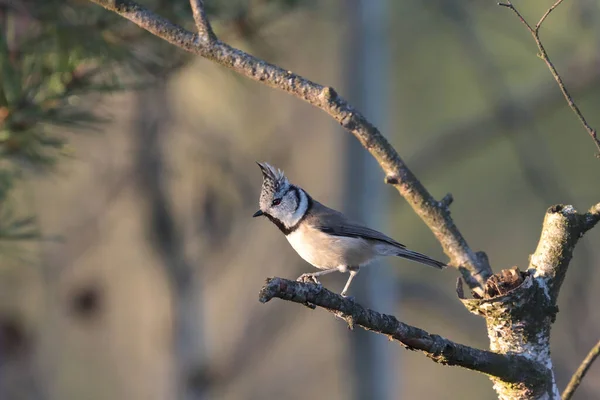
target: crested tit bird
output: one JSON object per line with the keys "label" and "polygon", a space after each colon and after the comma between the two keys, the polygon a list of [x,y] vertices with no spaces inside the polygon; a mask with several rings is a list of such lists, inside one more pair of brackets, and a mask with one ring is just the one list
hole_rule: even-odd
{"label": "crested tit bird", "polygon": [[311,273],[305,273],[298,278],[299,282],[309,279],[318,284],[317,277],[337,271],[344,273],[348,271],[349,277],[341,294],[345,297],[352,281],[361,267],[365,266],[377,256],[397,256],[440,269],[447,265],[427,256],[407,249],[404,245],[385,235],[351,220],[341,213],[329,208],[315,200],[303,189],[290,183],[283,172],[266,163],[258,163],[263,175],[263,180],[259,203],[260,208],[252,217],[265,216],[278,227],[298,254],[306,261],[322,271]]}

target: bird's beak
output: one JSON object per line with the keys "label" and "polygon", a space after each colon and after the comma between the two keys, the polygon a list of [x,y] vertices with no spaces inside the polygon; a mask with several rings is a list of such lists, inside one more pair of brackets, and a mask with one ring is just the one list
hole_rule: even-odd
{"label": "bird's beak", "polygon": [[253,217],[258,217],[263,215],[264,213],[260,210],[256,211],[252,216]]}

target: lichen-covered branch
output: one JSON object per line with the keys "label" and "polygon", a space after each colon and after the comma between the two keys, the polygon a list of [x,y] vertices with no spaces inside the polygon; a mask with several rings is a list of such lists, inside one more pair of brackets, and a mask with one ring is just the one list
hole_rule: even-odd
{"label": "lichen-covered branch", "polygon": [[543,15],[535,27],[532,27],[512,3],[510,0],[505,3],[497,3],[501,6],[506,7],[512,10],[526,27],[533,37],[539,51],[538,56],[545,62],[553,77],[557,83],[565,99],[584,127],[593,140],[599,152],[596,157],[600,158],[600,140],[595,129],[591,127],[574,101],[563,82],[561,77],[548,55],[542,42],[539,35],[539,31],[544,21],[553,10],[561,4],[563,0],[557,0]]}
{"label": "lichen-covered branch", "polygon": [[576,243],[587,231],[595,226],[600,220],[600,202],[584,214],[579,214],[572,205],[556,205],[549,208],[545,216],[540,239],[537,247],[530,259],[529,269],[535,271],[535,277],[543,279],[547,287],[550,298],[555,304],[562,283],[566,274]]}
{"label": "lichen-covered branch", "polygon": [[459,297],[468,310],[485,318],[490,342],[490,350],[502,354],[518,354],[531,361],[544,366],[549,373],[537,375],[538,380],[528,380],[518,386],[493,377],[494,387],[500,399],[536,399],[540,398],[559,399],[560,395],[555,381],[550,350],[550,332],[558,310],[556,303],[560,288],[577,242],[585,233],[600,221],[600,203],[594,206],[586,213],[580,214],[571,206],[557,205],[549,208],[546,214],[538,247],[531,258],[528,270],[524,272],[515,267],[492,276],[486,284],[484,299],[465,299],[460,285],[456,286]]}
{"label": "lichen-covered branch", "polygon": [[[523,273],[516,268],[503,271],[489,279],[485,299],[466,299],[458,286],[458,296],[469,311],[485,318],[491,350],[500,354],[519,354],[530,361],[545,366],[546,374],[530,374],[530,378],[518,385],[492,377],[494,387],[500,400],[518,400],[545,398],[558,400],[559,394],[553,374],[552,360],[550,354],[550,331],[556,315],[557,309],[545,293],[545,286],[531,276],[529,272]],[[496,285],[488,285],[495,281]]]}
{"label": "lichen-covered branch", "polygon": [[438,335],[431,334],[419,328],[408,325],[399,321],[393,316],[379,313],[364,307],[353,300],[345,298],[326,289],[322,286],[310,283],[303,283],[280,278],[270,278],[260,292],[259,299],[264,303],[269,301],[273,298],[278,298],[302,304],[321,307],[345,320],[352,329],[357,324],[365,329],[386,335],[392,340],[396,340],[403,346],[410,350],[418,350],[434,361],[442,364],[459,366],[496,377],[506,382],[518,384],[526,380],[531,380],[532,375],[537,376],[543,376],[549,372],[540,364],[518,355],[501,354],[474,348],[453,342]]}
{"label": "lichen-covered branch", "polygon": [[600,341],[598,341],[594,347],[590,351],[579,367],[575,374],[572,377],[569,383],[564,391],[562,395],[562,400],[570,400],[577,389],[580,385],[584,377],[593,363],[597,359],[600,354]]}
{"label": "lichen-covered branch", "polygon": [[[297,97],[326,112],[356,137],[378,162],[386,175],[386,182],[395,186],[401,194],[432,231],[451,260],[451,264],[459,269],[470,288],[481,294],[481,288],[492,272],[486,257],[481,253],[474,252],[469,246],[452,219],[446,203],[438,201],[433,197],[411,171],[385,137],[361,113],[356,110],[332,88],[320,85],[282,68],[264,61],[227,44],[210,35],[209,26],[203,8],[203,1],[191,0],[194,15],[200,34],[195,34],[176,25],[136,3],[128,0],[90,0],[126,18],[155,35],[189,52],[202,56],[253,80],[284,91]],[[205,40],[207,34],[212,40]]]}

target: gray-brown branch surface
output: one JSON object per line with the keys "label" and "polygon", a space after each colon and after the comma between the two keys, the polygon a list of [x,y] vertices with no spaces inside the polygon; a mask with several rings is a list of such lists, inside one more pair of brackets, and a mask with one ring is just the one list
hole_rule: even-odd
{"label": "gray-brown branch surface", "polygon": [[576,244],[583,235],[600,221],[600,202],[592,207],[587,213],[579,214],[572,205],[556,205],[549,208],[546,213],[538,246],[530,259],[529,270],[535,271],[535,277],[541,279],[548,289],[548,294],[552,302],[556,304],[559,291],[567,271]]}
{"label": "gray-brown branch surface", "polygon": [[531,378],[532,371],[542,376],[547,373],[546,369],[540,364],[518,355],[507,355],[479,349],[456,343],[438,335],[429,333],[419,328],[400,322],[394,316],[383,314],[366,308],[351,299],[345,298],[328,290],[321,285],[309,283],[304,283],[276,277],[269,278],[259,294],[260,301],[265,303],[274,298],[278,298],[306,305],[312,305],[320,307],[345,320],[352,330],[356,324],[365,329],[386,335],[408,349],[421,351],[428,357],[436,362],[446,365],[459,366],[499,378],[506,382],[518,383]]}
{"label": "gray-brown branch surface", "polygon": [[451,218],[447,202],[437,201],[427,190],[407,166],[396,151],[378,129],[356,110],[332,88],[320,85],[282,68],[264,61],[220,41],[214,34],[206,17],[201,0],[191,0],[194,18],[199,30],[198,34],[190,32],[130,0],[89,0],[124,17],[158,37],[184,50],[201,56],[228,68],[244,76],[274,88],[282,90],[326,112],[346,129],[352,133],[377,161],[385,173],[387,182],[395,187],[432,231],[451,260],[451,264],[459,269],[470,288],[481,295],[486,280],[493,274],[486,256],[482,253],[477,253],[471,249]]}

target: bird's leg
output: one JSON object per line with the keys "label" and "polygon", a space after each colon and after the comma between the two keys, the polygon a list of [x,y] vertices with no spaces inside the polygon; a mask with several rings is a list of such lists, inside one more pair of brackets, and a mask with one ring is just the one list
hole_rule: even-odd
{"label": "bird's leg", "polygon": [[297,281],[307,283],[313,282],[317,284],[321,284],[320,283],[317,278],[317,277],[331,273],[337,271],[337,269],[326,269],[328,270],[324,270],[312,273],[305,273],[301,275],[301,276],[297,278]]}
{"label": "bird's leg", "polygon": [[349,288],[352,281],[357,274],[360,268],[356,267],[348,267],[349,273],[349,277],[344,288],[341,293],[342,298],[343,297],[348,297],[347,294]]}

